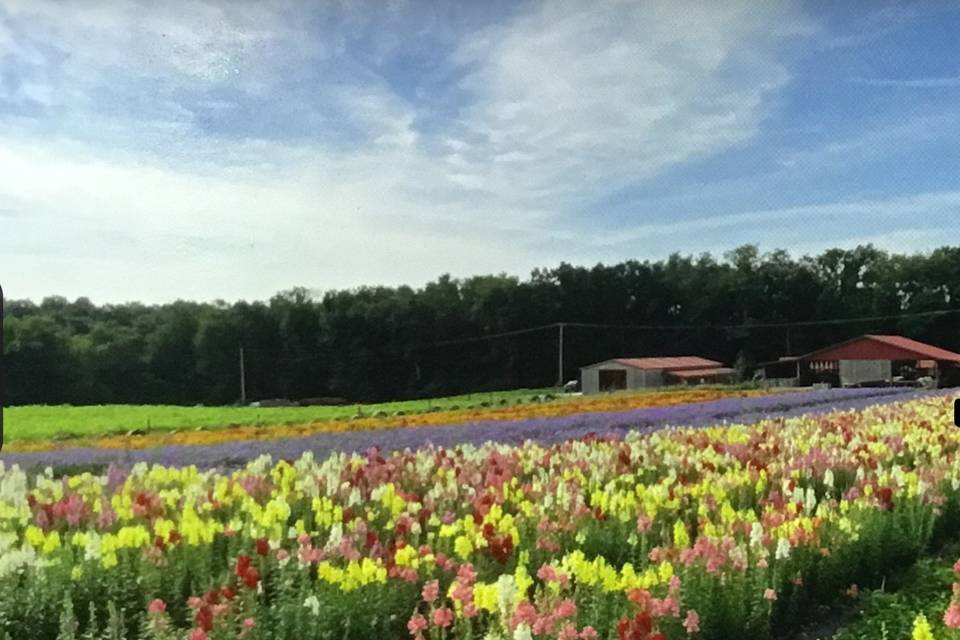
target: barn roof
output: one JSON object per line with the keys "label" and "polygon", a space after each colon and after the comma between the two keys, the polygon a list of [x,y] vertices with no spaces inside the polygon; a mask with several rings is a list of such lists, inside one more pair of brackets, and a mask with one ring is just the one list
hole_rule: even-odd
{"label": "barn roof", "polygon": [[722,363],[696,356],[678,356],[676,357],[617,358],[597,363],[582,368],[589,368],[613,362],[626,366],[639,369],[661,369],[672,370],[695,369],[712,369],[720,367]]}
{"label": "barn roof", "polygon": [[834,345],[817,350],[799,357],[802,360],[868,359],[890,359],[946,361],[960,363],[960,354],[901,336],[868,334]]}

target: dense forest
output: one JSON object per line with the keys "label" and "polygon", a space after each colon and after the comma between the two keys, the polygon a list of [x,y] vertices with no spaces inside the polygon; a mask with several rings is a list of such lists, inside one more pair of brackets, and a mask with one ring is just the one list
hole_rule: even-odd
{"label": "dense forest", "polygon": [[584,267],[568,265],[534,271],[527,280],[501,275],[459,280],[444,276],[420,289],[373,287],[311,295],[307,289],[292,289],[263,302],[93,305],[88,299],[45,298],[41,303],[8,299],[4,314],[8,404],[49,403],[234,403],[240,395],[239,348],[244,349],[248,399],[333,396],[361,402],[508,388],[546,386],[557,381],[558,331],[552,328],[487,340],[445,342],[561,322],[596,323],[610,325],[658,325],[655,329],[566,327],[564,339],[564,378],[575,378],[579,366],[611,357],[697,354],[737,364],[746,372],[749,363],[807,351],[863,333],[898,333],[960,351],[959,315],[926,316],[808,326],[764,327],[755,325],[897,315],[960,308],[960,248],[942,248],[923,255],[892,255],[869,246],[796,258],[781,250],[762,254],[757,247],[745,245],[719,259],[707,255]]}

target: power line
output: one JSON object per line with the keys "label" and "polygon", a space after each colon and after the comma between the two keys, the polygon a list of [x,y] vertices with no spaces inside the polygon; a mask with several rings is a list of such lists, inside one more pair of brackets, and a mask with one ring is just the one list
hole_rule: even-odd
{"label": "power line", "polygon": [[642,325],[632,324],[628,325],[599,323],[581,323],[575,322],[559,323],[570,327],[615,329],[622,330],[728,330],[739,329],[772,328],[850,324],[890,320],[940,316],[960,313],[960,309],[945,310],[853,318],[846,318],[823,320],[797,321],[769,323],[711,324],[691,325],[687,324],[659,325]]}
{"label": "power line", "polygon": [[[563,327],[622,330],[629,331],[720,331],[752,329],[830,326],[927,317],[936,317],[960,313],[960,309],[941,310],[850,318],[766,323],[712,324],[626,324],[571,322],[557,322],[520,329],[468,337],[423,343],[405,348],[395,348],[396,351],[418,351],[449,346],[482,342],[502,338],[539,332]],[[323,356],[314,351],[300,351],[278,358],[285,363],[311,360]],[[247,348],[246,351],[276,353],[271,350],[262,348],[256,349]],[[308,354],[296,357],[296,353]]]}
{"label": "power line", "polygon": [[556,328],[561,325],[569,323],[552,323],[550,324],[521,329],[459,339],[454,339],[421,344],[411,347],[412,350],[416,350],[476,342],[499,338],[532,333]]}

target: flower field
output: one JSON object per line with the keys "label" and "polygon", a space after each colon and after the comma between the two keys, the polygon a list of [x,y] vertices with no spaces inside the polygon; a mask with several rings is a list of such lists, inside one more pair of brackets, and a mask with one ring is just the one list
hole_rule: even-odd
{"label": "flower field", "polygon": [[869,585],[890,569],[912,563],[934,539],[956,535],[960,514],[960,434],[952,425],[952,397],[938,393],[891,397],[852,393],[833,396],[834,410],[811,397],[786,407],[780,395],[738,410],[744,417],[780,414],[753,425],[721,425],[722,406],[673,416],[690,427],[596,437],[577,423],[539,442],[462,444],[301,457],[288,461],[260,457],[235,470],[140,464],[73,476],[36,475],[8,465],[0,469],[0,637],[181,640],[341,638],[674,640],[681,638],[768,638],[792,629],[816,603],[831,602],[854,584]]}
{"label": "flower field", "polygon": [[[593,434],[621,436],[628,431],[651,431],[668,426],[706,426],[734,420],[744,422],[838,409],[855,409],[884,400],[926,395],[905,389],[878,388],[872,389],[839,389],[759,395],[755,392],[723,390],[678,390],[604,397],[569,403],[582,409],[578,414],[542,415],[567,402],[511,408],[512,419],[487,419],[488,415],[480,413],[477,420],[362,429],[352,423],[334,423],[351,427],[337,431],[300,431],[300,427],[274,426],[260,429],[244,428],[151,437],[142,436],[101,439],[81,447],[77,441],[67,448],[62,443],[46,442],[24,449],[15,442],[4,447],[0,460],[27,466],[48,465],[67,467],[143,462],[171,465],[193,464],[204,467],[242,464],[265,453],[277,459],[294,460],[307,450],[319,458],[341,451],[363,451],[373,446],[387,451],[431,445],[451,447],[466,443],[480,445],[489,441],[520,444],[529,439],[552,443]],[[601,406],[613,406],[621,410],[609,411],[589,410]],[[648,402],[638,408],[622,410],[643,399]]]}
{"label": "flower field", "polygon": [[[499,394],[477,394],[468,408],[460,407],[467,397],[351,407],[307,407],[260,409],[245,407],[130,407],[121,405],[77,407],[15,407],[9,410],[11,421],[18,427],[10,436],[8,446],[11,451],[42,451],[54,448],[85,446],[101,448],[144,448],[169,445],[202,445],[241,440],[290,438],[315,434],[425,426],[454,426],[478,422],[511,421],[671,406],[725,399],[757,397],[770,394],[771,390],[724,387],[697,387],[585,396],[520,395],[516,392]],[[136,436],[125,435],[132,429],[142,427],[143,433]]]}

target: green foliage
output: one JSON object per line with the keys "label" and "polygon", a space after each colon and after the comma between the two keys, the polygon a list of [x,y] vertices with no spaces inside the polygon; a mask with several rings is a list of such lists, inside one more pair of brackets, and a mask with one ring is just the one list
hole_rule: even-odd
{"label": "green foliage", "polygon": [[[317,299],[301,288],[275,295],[269,302],[137,304],[95,306],[87,299],[46,298],[39,306],[27,301],[9,301],[5,310],[9,404],[229,404],[239,399],[238,348],[244,345],[248,397],[256,399],[334,396],[365,402],[547,385],[556,382],[556,333],[548,330],[501,339],[430,347],[431,343],[559,322],[668,325],[752,324],[886,315],[956,308],[960,305],[960,248],[943,248],[926,255],[891,255],[869,246],[795,259],[781,250],[763,254],[749,245],[730,252],[724,260],[676,255],[659,262],[632,261],[591,267],[561,266],[535,270],[526,281],[502,275],[455,280],[446,275],[420,289],[375,287],[329,292]],[[954,317],[942,316],[785,330],[776,329],[623,331],[569,327],[565,334],[565,377],[575,377],[576,367],[613,356],[694,353],[733,363],[741,352],[757,362],[803,352],[865,332],[899,333],[960,351]]]}
{"label": "green foliage", "polygon": [[[933,628],[935,637],[949,637],[942,621],[944,613],[950,601],[951,589],[955,576],[952,567],[954,555],[944,555],[940,557],[923,559],[914,566],[895,575],[880,589],[864,594],[858,610],[859,618],[828,638],[832,640],[873,640],[885,637],[893,639],[910,639],[913,623],[918,614],[924,614]],[[952,549],[954,554],[960,551],[955,545]]]}
{"label": "green foliage", "polygon": [[[469,395],[427,400],[416,400],[363,406],[358,413],[358,406],[322,406],[265,408],[247,407],[190,407],[167,405],[141,405],[59,406],[34,405],[6,408],[5,415],[8,426],[5,436],[8,441],[21,440],[25,441],[116,434],[123,434],[134,428],[150,431],[165,431],[203,428],[214,429],[240,425],[263,425],[300,424],[316,421],[346,419],[355,415],[368,416],[387,415],[401,411],[408,415],[433,411],[451,410],[462,405]],[[530,395],[530,390],[495,392],[492,397],[509,402]]]}

